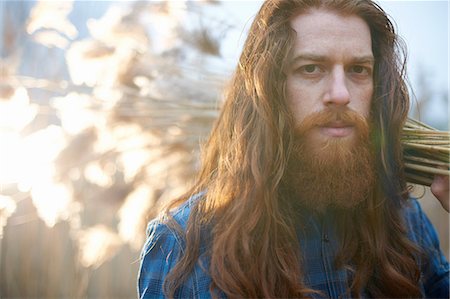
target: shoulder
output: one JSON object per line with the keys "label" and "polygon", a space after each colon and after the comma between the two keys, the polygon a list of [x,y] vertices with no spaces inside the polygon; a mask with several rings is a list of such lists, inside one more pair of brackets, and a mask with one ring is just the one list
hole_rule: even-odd
{"label": "shoulder", "polygon": [[[193,206],[198,202],[202,195],[201,193],[191,197],[182,204],[170,212],[173,221],[171,224],[167,217],[159,217],[149,222],[146,231],[146,240],[141,253],[141,259],[150,253],[154,254],[165,253],[166,249],[170,249],[172,250],[176,247],[183,247],[183,234],[186,229],[188,220]],[[179,226],[178,229],[175,225]]]}
{"label": "shoulder", "polygon": [[138,275],[138,290],[140,298],[164,298],[163,287],[165,278],[178,261],[179,256],[183,253],[184,247],[184,238],[182,233],[185,231],[190,212],[192,208],[202,195],[199,194],[192,197],[171,212],[173,219],[180,227],[181,231],[169,224],[167,219],[160,217],[149,222],[146,232],[147,237],[140,256],[140,267]]}
{"label": "shoulder", "polygon": [[432,224],[420,205],[419,201],[413,198],[411,198],[405,205],[403,210],[403,214],[407,229],[409,237],[413,239],[413,241],[420,244],[424,243],[433,242],[433,243],[438,242],[438,237],[436,232]]}
{"label": "shoulder", "polygon": [[432,224],[427,216],[422,209],[419,202],[412,198],[408,203],[404,210],[404,215],[408,236],[419,248],[422,254],[420,260],[421,273],[424,290],[427,297],[432,297],[441,298],[442,295],[448,296],[449,288],[449,264],[440,248],[440,244],[438,236]]}
{"label": "shoulder", "polygon": [[[144,248],[149,250],[153,249],[155,243],[163,239],[167,241],[174,241],[180,244],[182,237],[179,231],[170,225],[167,217],[158,217],[148,223],[146,233],[147,239]],[[183,233],[186,229],[188,221],[192,208],[199,200],[202,197],[203,193],[199,193],[194,195],[188,199],[182,204],[170,212],[171,216],[177,225],[181,228]],[[147,254],[144,249],[141,256]]]}
{"label": "shoulder", "polygon": [[432,224],[427,216],[423,210],[419,202],[415,199],[410,199],[405,205],[403,212],[404,219],[408,235],[409,238],[420,247],[431,248],[439,248],[439,241],[438,236]]}
{"label": "shoulder", "polygon": [[183,230],[184,232],[186,229],[188,220],[191,213],[192,207],[196,205],[203,197],[205,192],[200,192],[190,197],[181,205],[172,211],[171,212],[172,217]]}

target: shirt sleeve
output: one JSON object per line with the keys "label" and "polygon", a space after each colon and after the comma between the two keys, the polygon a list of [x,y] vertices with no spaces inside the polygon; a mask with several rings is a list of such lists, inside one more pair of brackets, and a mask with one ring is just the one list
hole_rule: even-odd
{"label": "shirt sleeve", "polygon": [[164,279],[175,264],[179,255],[180,247],[179,241],[170,229],[159,221],[153,221],[149,223],[147,230],[147,240],[143,247],[140,258],[140,267],[138,275],[138,292],[139,298],[165,298],[163,288]]}
{"label": "shirt sleeve", "polygon": [[423,211],[416,200],[414,204],[416,209],[413,222],[416,222],[415,229],[420,236],[418,241],[424,254],[421,264],[422,272],[422,280],[426,298],[449,298],[449,264],[441,250],[440,247],[438,236],[434,228],[429,219]]}

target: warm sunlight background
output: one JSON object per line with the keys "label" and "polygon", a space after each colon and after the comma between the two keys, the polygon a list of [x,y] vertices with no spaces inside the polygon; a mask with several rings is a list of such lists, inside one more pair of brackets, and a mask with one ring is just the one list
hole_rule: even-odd
{"label": "warm sunlight background", "polygon": [[[136,298],[136,276],[140,249],[144,241],[145,226],[163,202],[182,193],[194,177],[198,164],[199,145],[208,134],[220,106],[220,92],[234,67],[251,18],[261,3],[257,1],[179,1],[1,1],[0,9],[0,298],[56,297],[121,298]],[[442,13],[442,3],[428,3],[425,9],[416,2],[386,3],[386,10],[391,9],[400,31],[409,32],[411,23],[402,15],[422,11],[423,27],[431,26],[428,43],[420,34],[421,43],[406,39],[407,43],[425,54],[409,56],[412,64],[411,82],[416,93],[422,120],[442,129],[448,128],[448,87],[440,81],[448,72],[448,57],[442,58],[442,46],[433,44],[435,40],[448,39],[448,29],[440,27],[448,22],[448,14],[444,22],[432,11],[435,4]],[[427,193],[422,200],[430,216],[440,232],[443,249],[448,252],[448,217],[422,186],[415,189],[418,196]],[[441,61],[435,70],[435,62],[429,56]]]}

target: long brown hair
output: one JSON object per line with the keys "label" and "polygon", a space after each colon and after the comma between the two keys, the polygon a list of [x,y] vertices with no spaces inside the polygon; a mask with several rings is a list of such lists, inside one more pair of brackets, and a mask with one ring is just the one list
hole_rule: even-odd
{"label": "long brown hair", "polygon": [[[186,195],[173,203],[170,207],[175,207],[191,195],[201,191],[205,192],[192,208],[185,234],[186,247],[179,261],[166,278],[165,289],[167,296],[172,297],[177,289],[188,277],[198,260],[205,226],[210,230],[209,250],[210,260],[209,273],[212,279],[211,291],[214,296],[219,290],[230,297],[307,297],[312,291],[302,284],[301,255],[292,208],[280,189],[293,144],[293,120],[285,101],[286,63],[293,45],[294,32],[290,26],[290,20],[295,16],[312,8],[323,8],[341,13],[358,15],[369,24],[375,60],[374,89],[371,112],[372,134],[378,174],[375,195],[364,207],[350,211],[352,217],[341,217],[342,249],[337,262],[353,271],[352,296],[359,296],[363,289],[374,297],[403,297],[420,296],[418,285],[419,273],[415,258],[417,251],[407,239],[401,216],[401,209],[408,196],[403,168],[400,134],[409,106],[409,101],[404,79],[405,71],[400,44],[392,24],[382,9],[370,0],[270,0],[265,2],[253,22],[235,73],[228,88],[221,114],[203,151],[202,166],[197,183]],[[173,219],[168,225],[177,226]]]}

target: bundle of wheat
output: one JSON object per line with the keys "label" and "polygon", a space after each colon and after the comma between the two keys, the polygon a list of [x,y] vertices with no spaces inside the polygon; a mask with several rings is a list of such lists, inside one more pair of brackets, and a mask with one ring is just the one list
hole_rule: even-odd
{"label": "bundle of wheat", "polygon": [[406,123],[403,129],[403,136],[402,140],[406,174],[407,181],[411,183],[430,186],[433,180],[434,175],[450,175],[450,132],[442,131],[437,130],[419,121],[409,118]]}

